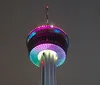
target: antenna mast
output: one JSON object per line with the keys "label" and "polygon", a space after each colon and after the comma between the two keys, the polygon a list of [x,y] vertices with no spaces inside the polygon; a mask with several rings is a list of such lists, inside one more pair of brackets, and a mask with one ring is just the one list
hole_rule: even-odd
{"label": "antenna mast", "polygon": [[47,25],[49,21],[48,20],[48,5],[46,5],[46,23]]}

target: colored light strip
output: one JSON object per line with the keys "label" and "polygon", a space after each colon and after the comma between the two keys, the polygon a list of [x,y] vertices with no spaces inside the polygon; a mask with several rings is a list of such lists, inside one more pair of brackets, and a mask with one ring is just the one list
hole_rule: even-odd
{"label": "colored light strip", "polygon": [[27,40],[27,42],[34,36],[36,35],[36,32],[32,32],[29,36]]}
{"label": "colored light strip", "polygon": [[30,40],[35,34],[36,36],[36,32],[32,32],[29,37]]}

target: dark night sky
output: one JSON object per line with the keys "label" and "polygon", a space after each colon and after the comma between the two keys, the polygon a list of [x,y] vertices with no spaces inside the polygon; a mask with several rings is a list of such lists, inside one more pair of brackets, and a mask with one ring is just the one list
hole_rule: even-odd
{"label": "dark night sky", "polygon": [[70,40],[70,44],[67,57],[67,61],[61,67],[57,68],[57,85],[100,85],[100,33],[100,1],[94,0],[0,0],[0,85],[40,85],[40,69],[31,64],[28,58],[28,55],[26,45],[26,38],[28,33],[38,25],[40,25],[44,23],[44,14],[45,8],[44,8],[47,2],[49,5],[49,22],[57,25],[67,32],[68,35]]}

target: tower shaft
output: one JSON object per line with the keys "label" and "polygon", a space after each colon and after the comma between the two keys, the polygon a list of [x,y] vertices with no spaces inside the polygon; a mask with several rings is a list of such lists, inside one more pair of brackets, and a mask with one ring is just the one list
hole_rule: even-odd
{"label": "tower shaft", "polygon": [[54,75],[56,75],[55,71],[56,65],[55,64],[55,60],[53,54],[52,56],[48,55],[44,55],[46,54],[43,55],[44,59],[41,60],[41,81],[42,85],[56,85],[56,76]]}

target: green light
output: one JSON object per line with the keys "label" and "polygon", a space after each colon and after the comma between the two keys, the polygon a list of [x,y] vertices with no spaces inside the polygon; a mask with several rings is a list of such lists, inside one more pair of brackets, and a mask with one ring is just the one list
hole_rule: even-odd
{"label": "green light", "polygon": [[30,59],[32,63],[39,67],[40,63],[40,59],[39,61],[37,57],[33,57],[35,56],[38,56],[36,54],[33,56],[32,53],[30,55]]}

